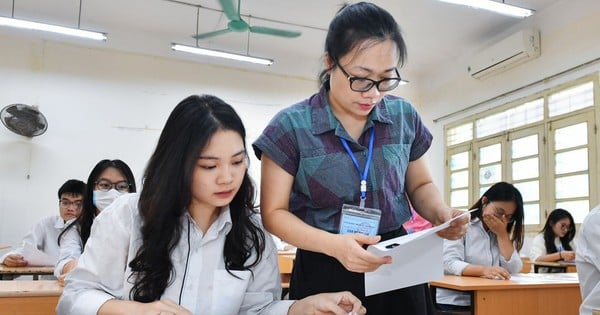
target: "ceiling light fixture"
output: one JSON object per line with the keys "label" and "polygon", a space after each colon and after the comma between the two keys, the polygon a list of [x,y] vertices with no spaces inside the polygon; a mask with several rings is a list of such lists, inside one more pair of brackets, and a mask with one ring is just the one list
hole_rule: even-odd
{"label": "ceiling light fixture", "polygon": [[106,34],[97,32],[83,30],[42,23],[28,21],[19,19],[0,17],[0,26],[6,26],[26,29],[43,31],[78,37],[83,38],[95,40],[106,40],[107,38]]}
{"label": "ceiling light fixture", "polygon": [[73,28],[24,20],[14,18],[15,1],[13,0],[11,17],[0,17],[0,26],[5,26],[25,29],[42,31],[77,37],[95,40],[105,41],[107,37],[105,33],[84,30],[80,29],[81,14],[82,0],[79,1],[79,11],[77,28]]}
{"label": "ceiling light fixture", "polygon": [[273,64],[273,60],[264,58],[255,57],[247,55],[238,54],[217,50],[203,48],[183,45],[179,44],[173,43],[171,47],[173,50],[178,51],[201,55],[223,58],[241,61],[259,64],[264,65],[269,65]]}
{"label": "ceiling light fixture", "polygon": [[475,8],[483,9],[506,15],[524,18],[529,16],[533,14],[534,10],[527,9],[512,5],[506,4],[505,5],[504,1],[500,2],[489,0],[439,0],[439,1],[456,4],[468,6]]}

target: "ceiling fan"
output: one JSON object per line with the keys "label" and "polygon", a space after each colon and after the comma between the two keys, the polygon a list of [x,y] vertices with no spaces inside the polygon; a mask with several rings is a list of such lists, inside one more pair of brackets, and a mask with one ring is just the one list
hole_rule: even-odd
{"label": "ceiling fan", "polygon": [[203,39],[220,35],[232,32],[244,32],[248,31],[253,33],[292,38],[300,36],[302,32],[296,31],[292,31],[275,28],[260,26],[251,26],[241,18],[240,11],[240,0],[238,2],[237,11],[234,5],[234,0],[219,0],[219,1],[224,13],[229,20],[227,28],[215,31],[193,35],[192,37],[196,39]]}

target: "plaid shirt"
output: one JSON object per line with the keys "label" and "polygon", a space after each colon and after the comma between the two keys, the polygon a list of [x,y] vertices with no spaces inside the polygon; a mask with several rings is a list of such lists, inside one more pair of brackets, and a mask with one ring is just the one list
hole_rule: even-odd
{"label": "plaid shirt", "polygon": [[379,234],[398,229],[411,216],[405,192],[405,179],[408,163],[421,157],[431,145],[432,137],[412,105],[402,98],[387,95],[371,112],[359,141],[353,140],[332,113],[328,100],[326,91],[323,87],[319,92],[306,100],[280,111],[271,121],[262,134],[253,144],[256,156],[260,159],[263,153],[269,156],[272,160],[295,178],[290,197],[289,210],[309,225],[334,233],[338,233],[341,208],[344,203],[358,205],[360,201],[360,176],[353,162],[341,143],[340,138],[345,138],[357,159],[362,173],[366,162],[371,128],[375,128],[373,155],[368,175],[365,207],[381,209],[382,213],[379,229]]}

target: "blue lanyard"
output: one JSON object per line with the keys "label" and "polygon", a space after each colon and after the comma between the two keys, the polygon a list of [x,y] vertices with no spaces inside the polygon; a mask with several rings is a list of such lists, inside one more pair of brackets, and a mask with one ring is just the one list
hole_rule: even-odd
{"label": "blue lanyard", "polygon": [[367,184],[366,180],[368,175],[370,165],[372,158],[373,147],[374,139],[374,134],[375,128],[373,125],[369,142],[368,155],[367,160],[365,166],[364,172],[361,172],[360,167],[356,158],[349,146],[347,142],[344,138],[340,138],[341,142],[351,158],[361,178],[360,185],[361,196],[360,205],[361,208],[364,208],[364,205],[366,197],[366,188]]}

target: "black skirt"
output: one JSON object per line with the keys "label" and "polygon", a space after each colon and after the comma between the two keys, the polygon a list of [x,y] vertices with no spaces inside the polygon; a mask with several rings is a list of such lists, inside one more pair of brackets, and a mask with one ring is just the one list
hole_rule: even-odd
{"label": "black skirt", "polygon": [[[368,314],[384,315],[389,314],[397,315],[401,314],[414,315],[434,315],[434,310],[429,289],[427,283],[365,297],[364,273],[350,272],[335,258],[319,253],[298,249],[296,255],[290,283],[290,299],[300,299],[315,294],[328,292],[349,291],[359,298],[367,310]],[[382,241],[406,234],[404,229],[382,234]]]}

